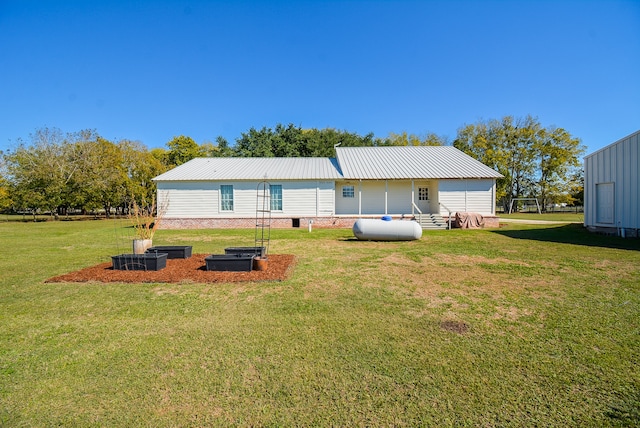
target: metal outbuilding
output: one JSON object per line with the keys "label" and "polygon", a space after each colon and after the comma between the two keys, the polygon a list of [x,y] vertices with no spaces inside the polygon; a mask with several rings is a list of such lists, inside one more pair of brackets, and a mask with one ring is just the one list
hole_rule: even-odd
{"label": "metal outbuilding", "polygon": [[585,215],[584,224],[589,230],[615,234],[625,237],[639,237],[640,224],[640,130],[585,157],[584,162],[584,209]]}

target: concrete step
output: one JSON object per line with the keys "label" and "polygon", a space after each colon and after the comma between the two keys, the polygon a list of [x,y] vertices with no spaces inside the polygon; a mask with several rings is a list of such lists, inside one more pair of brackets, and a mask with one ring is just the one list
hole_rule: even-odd
{"label": "concrete step", "polygon": [[444,230],[448,229],[448,222],[443,219],[443,217],[438,214],[434,214],[428,213],[430,214],[422,214],[422,216],[420,224],[423,230]]}

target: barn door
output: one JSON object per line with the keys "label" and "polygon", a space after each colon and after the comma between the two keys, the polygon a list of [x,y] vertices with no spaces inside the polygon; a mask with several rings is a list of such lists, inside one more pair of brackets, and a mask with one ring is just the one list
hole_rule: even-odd
{"label": "barn door", "polygon": [[614,208],[615,204],[614,189],[614,183],[601,183],[596,185],[596,205],[597,209],[596,218],[597,223],[614,224]]}

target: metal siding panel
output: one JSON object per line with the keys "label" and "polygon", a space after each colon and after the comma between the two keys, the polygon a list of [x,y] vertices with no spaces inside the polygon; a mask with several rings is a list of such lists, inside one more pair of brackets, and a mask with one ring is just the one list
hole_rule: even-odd
{"label": "metal siding panel", "polygon": [[631,206],[631,213],[629,221],[629,227],[640,229],[640,147],[640,133],[637,133],[631,137],[630,146],[630,168],[629,166],[630,175],[629,182],[630,180],[631,188],[629,202]]}
{"label": "metal siding panel", "polygon": [[592,201],[594,200],[593,194],[595,186],[593,182],[593,169],[594,157],[586,157],[584,161],[584,202],[583,200],[584,208],[584,222],[585,226],[593,226],[595,222],[595,218],[593,212],[593,207],[594,205]]}
{"label": "metal siding panel", "polygon": [[640,150],[640,130],[585,157],[584,167],[585,177],[585,194],[584,199],[585,225],[590,226],[596,225],[598,221],[598,206],[599,202],[596,196],[596,184],[614,183],[615,213],[614,226],[640,228],[640,209],[638,201],[640,201],[640,162],[638,154]]}

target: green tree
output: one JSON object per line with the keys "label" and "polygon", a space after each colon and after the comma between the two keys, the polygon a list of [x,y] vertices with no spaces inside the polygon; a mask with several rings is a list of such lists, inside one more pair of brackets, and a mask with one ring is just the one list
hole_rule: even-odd
{"label": "green tree", "polygon": [[286,126],[278,124],[274,130],[264,127],[259,130],[252,128],[246,133],[242,134],[240,138],[236,140],[235,150],[236,156],[247,157],[320,157],[335,156],[334,147],[339,144],[344,147],[374,146],[389,145],[389,141],[376,138],[372,133],[362,136],[356,134],[329,128],[321,130],[315,129],[302,129],[291,124]]}
{"label": "green tree", "polygon": [[6,164],[4,156],[4,152],[0,151],[0,211],[3,211],[11,207],[12,201],[10,195],[10,184],[7,179]]}
{"label": "green tree", "polygon": [[228,141],[222,136],[218,136],[216,139],[216,143],[217,145],[213,147],[210,153],[210,156],[215,157],[231,157],[235,155],[234,151],[229,145]]}
{"label": "green tree", "polygon": [[235,150],[238,157],[274,157],[273,144],[274,135],[273,131],[269,128],[264,127],[259,130],[251,127],[247,133],[241,133],[241,137],[236,140]]}
{"label": "green tree", "polygon": [[39,212],[46,211],[57,216],[57,209],[64,203],[65,188],[78,170],[78,166],[68,161],[72,157],[73,147],[65,138],[62,132],[58,128],[39,128],[29,136],[32,144],[28,145],[19,140],[19,145],[16,149],[5,156],[8,179],[11,184],[11,197],[18,209],[30,211],[34,216]]}
{"label": "green tree", "polygon": [[94,211],[99,207],[105,210],[105,215],[109,218],[113,207],[118,206],[127,194],[128,179],[124,165],[122,152],[118,146],[110,141],[98,136],[94,139],[76,142],[78,155],[76,161],[81,167],[75,177],[74,194],[83,208]]}
{"label": "green tree", "polygon": [[424,137],[414,134],[408,134],[405,130],[399,134],[391,133],[388,138],[390,145],[397,146],[441,146],[446,144],[446,139],[433,133],[427,133]]}
{"label": "green tree", "polygon": [[584,205],[584,171],[581,167],[572,174],[571,179],[569,183],[569,197],[568,204],[573,206],[577,206]]}
{"label": "green tree", "polygon": [[166,144],[169,149],[167,153],[167,165],[171,167],[175,167],[187,162],[192,159],[205,156],[205,152],[202,147],[197,144],[192,138],[181,135],[182,136],[175,137],[169,142]]}
{"label": "green tree", "polygon": [[574,138],[565,130],[561,128],[549,128],[541,131],[535,144],[535,148],[537,157],[538,179],[535,186],[536,194],[540,196],[541,204],[546,208],[550,203],[559,202],[570,202],[570,193],[574,185],[575,170],[580,166],[579,155],[585,151],[578,138]]}
{"label": "green tree", "polygon": [[122,202],[126,202],[130,197],[134,198],[137,204],[141,206],[147,206],[155,198],[156,186],[152,179],[166,171],[167,167],[151,152],[141,143],[128,140],[122,140],[117,145],[122,157],[122,167],[124,171],[126,179],[126,196]]}
{"label": "green tree", "polygon": [[501,173],[505,178],[497,180],[497,199],[501,201],[505,209],[509,207],[514,197],[540,197],[544,205],[551,197],[558,198],[568,190],[566,184],[570,179],[569,174],[578,163],[578,157],[583,151],[578,139],[574,138],[566,131],[560,128],[543,128],[539,121],[531,116],[520,118],[506,116],[499,120],[491,120],[465,126],[459,129],[454,146]]}

